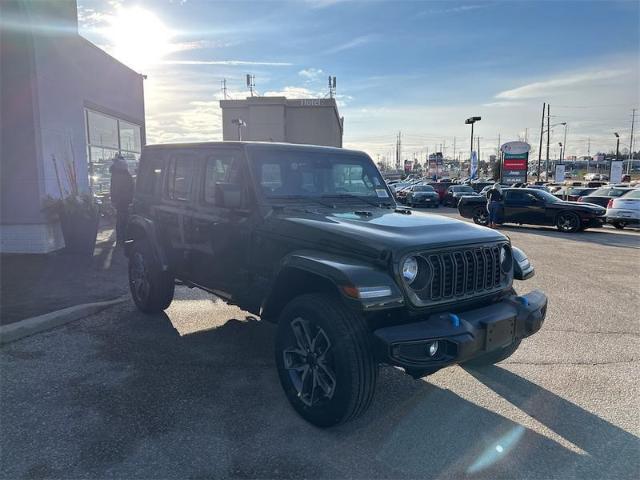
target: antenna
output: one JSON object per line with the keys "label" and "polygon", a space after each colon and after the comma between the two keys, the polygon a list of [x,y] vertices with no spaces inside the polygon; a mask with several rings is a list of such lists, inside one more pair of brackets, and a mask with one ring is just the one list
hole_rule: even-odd
{"label": "antenna", "polygon": [[328,78],[329,94],[330,98],[334,98],[336,93],[336,77],[334,76],[329,76]]}
{"label": "antenna", "polygon": [[254,95],[255,83],[255,75],[247,74],[246,75],[246,84],[250,91],[251,97],[255,96]]}
{"label": "antenna", "polygon": [[223,95],[223,99],[227,100],[226,99],[228,98],[227,93],[226,78],[221,81],[222,88],[221,86],[221,88]]}

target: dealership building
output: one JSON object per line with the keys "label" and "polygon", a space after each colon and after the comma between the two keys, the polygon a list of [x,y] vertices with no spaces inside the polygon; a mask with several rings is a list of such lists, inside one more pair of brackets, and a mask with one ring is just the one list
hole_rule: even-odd
{"label": "dealership building", "polygon": [[223,128],[223,140],[267,141],[342,147],[344,118],[340,117],[335,98],[297,99],[288,99],[284,97],[260,97],[256,96],[240,100],[221,100]]}
{"label": "dealership building", "polygon": [[70,191],[69,172],[74,172],[80,192],[100,194],[109,190],[109,167],[115,154],[121,152],[134,172],[145,140],[143,76],[124,65],[78,34],[77,9],[75,0],[3,0],[0,4],[0,94],[0,184],[0,251],[7,253],[44,253],[64,248],[64,243],[58,223],[47,218],[42,211],[47,197],[59,198]]}

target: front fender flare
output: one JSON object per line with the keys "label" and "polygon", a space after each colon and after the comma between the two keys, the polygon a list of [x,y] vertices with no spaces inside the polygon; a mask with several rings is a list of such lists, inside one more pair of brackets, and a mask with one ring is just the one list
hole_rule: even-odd
{"label": "front fender flare", "polygon": [[148,242],[154,256],[162,271],[167,271],[169,268],[169,263],[166,255],[159,241],[154,223],[150,220],[139,215],[132,215],[129,219],[127,226],[127,239],[125,243],[125,254],[128,256],[134,244],[141,236]]}
{"label": "front fender flare", "polygon": [[[294,269],[318,276],[334,285],[351,306],[360,310],[369,311],[391,308],[395,308],[404,304],[404,296],[390,274],[375,264],[337,255],[327,253],[310,251],[298,251],[290,254],[282,259],[274,285],[274,289],[278,288],[278,278],[285,272]],[[390,294],[383,296],[368,299],[364,293],[357,298],[345,292],[364,292],[373,287],[388,287]]]}

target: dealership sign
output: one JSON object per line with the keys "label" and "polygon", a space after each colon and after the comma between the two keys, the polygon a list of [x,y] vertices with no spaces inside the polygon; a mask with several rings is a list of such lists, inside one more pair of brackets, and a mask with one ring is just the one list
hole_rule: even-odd
{"label": "dealership sign", "polygon": [[527,181],[528,159],[530,149],[530,145],[525,142],[515,141],[503,144],[500,148],[502,155],[501,182],[506,184],[523,183]]}
{"label": "dealership sign", "polygon": [[610,177],[609,181],[612,183],[618,183],[622,182],[622,178],[623,162],[621,161],[611,161],[610,166]]}

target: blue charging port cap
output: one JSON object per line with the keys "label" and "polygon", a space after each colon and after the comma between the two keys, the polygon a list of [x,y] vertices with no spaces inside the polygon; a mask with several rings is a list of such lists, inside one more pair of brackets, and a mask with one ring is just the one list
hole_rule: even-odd
{"label": "blue charging port cap", "polygon": [[454,327],[459,327],[461,322],[460,323],[460,318],[456,315],[452,313],[449,314],[449,315],[451,322]]}
{"label": "blue charging port cap", "polygon": [[527,298],[522,296],[518,296],[517,299],[522,305],[526,307],[529,306],[529,302]]}

